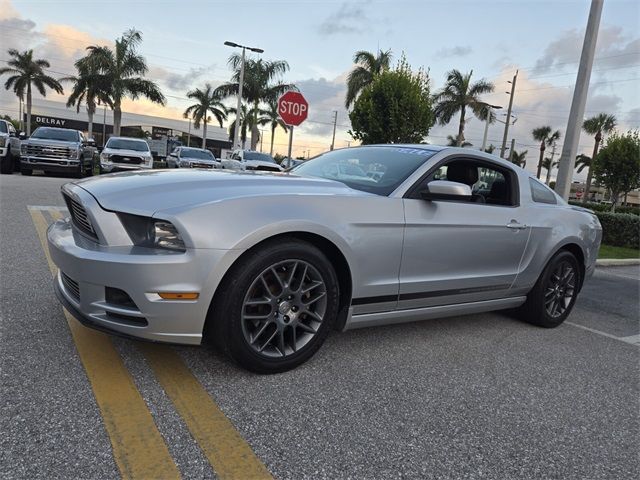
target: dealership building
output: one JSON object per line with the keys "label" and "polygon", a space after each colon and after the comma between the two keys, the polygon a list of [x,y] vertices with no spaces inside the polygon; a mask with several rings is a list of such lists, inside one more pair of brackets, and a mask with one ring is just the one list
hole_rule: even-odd
{"label": "dealership building", "polygon": [[[196,130],[190,120],[179,120],[131,113],[122,111],[121,135],[135,137],[149,137],[156,140],[168,139],[180,142],[184,145],[202,147],[202,125]],[[38,126],[48,126],[75,129],[88,133],[88,119],[85,107],[81,107],[78,113],[75,108],[68,108],[62,103],[39,99],[32,107],[32,131]],[[99,107],[94,117],[93,136],[97,145],[101,146],[113,133],[113,115],[111,110]],[[222,157],[222,151],[231,148],[232,143],[229,139],[227,130],[216,125],[207,124],[207,130],[206,147],[213,152],[216,157]],[[26,114],[23,119],[26,123]]]}

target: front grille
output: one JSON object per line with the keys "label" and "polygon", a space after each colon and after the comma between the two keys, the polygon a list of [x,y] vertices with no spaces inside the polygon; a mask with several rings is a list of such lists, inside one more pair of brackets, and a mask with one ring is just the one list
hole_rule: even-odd
{"label": "front grille", "polygon": [[281,170],[277,167],[273,167],[259,166],[257,167],[247,167],[246,170],[265,171],[276,172],[280,172]]}
{"label": "front grille", "polygon": [[80,301],[80,297],[79,284],[75,281],[69,277],[63,272],[59,272],[61,273],[61,279],[64,286],[66,290],[75,300]]}
{"label": "front grille", "polygon": [[34,156],[42,158],[59,159],[69,159],[71,156],[71,150],[67,147],[56,146],[38,145],[31,145],[27,144],[26,147],[26,156]]}
{"label": "front grille", "polygon": [[143,162],[142,158],[133,156],[116,155],[112,155],[109,157],[112,162],[117,163],[121,163],[138,165],[142,163]]}
{"label": "front grille", "polygon": [[213,166],[212,164],[202,163],[191,163],[190,166],[192,168],[213,168]]}
{"label": "front grille", "polygon": [[97,241],[97,236],[89,218],[83,206],[79,202],[64,194],[64,198],[67,204],[74,225],[82,232],[86,235]]}

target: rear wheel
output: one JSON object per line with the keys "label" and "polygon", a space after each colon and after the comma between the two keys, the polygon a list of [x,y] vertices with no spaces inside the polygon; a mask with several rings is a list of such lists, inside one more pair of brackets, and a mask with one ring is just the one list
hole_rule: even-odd
{"label": "rear wheel", "polygon": [[339,293],[337,277],[331,265],[322,252],[311,244],[291,240],[266,245],[258,251],[251,252],[234,267],[225,280],[212,306],[211,333],[217,346],[244,368],[259,373],[276,373],[292,369],[308,360],[320,347],[328,335],[337,316]]}
{"label": "rear wheel", "polygon": [[527,297],[527,301],[518,310],[519,316],[526,321],[535,325],[548,328],[556,327],[562,323],[571,312],[576,300],[581,283],[581,271],[577,260],[573,254],[567,251],[560,251],[550,260],[533,288]]}

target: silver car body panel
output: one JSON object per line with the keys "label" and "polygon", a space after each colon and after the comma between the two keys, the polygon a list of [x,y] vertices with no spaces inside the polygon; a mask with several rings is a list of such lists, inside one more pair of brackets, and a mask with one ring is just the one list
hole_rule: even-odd
{"label": "silver car body panel", "polygon": [[[106,177],[80,180],[64,187],[65,193],[79,199],[96,229],[98,243],[85,238],[65,220],[52,225],[48,235],[52,258],[64,273],[79,283],[82,299],[77,311],[97,322],[105,322],[104,285],[127,291],[149,323],[147,327],[133,326],[109,320],[109,330],[154,340],[188,343],[199,343],[210,302],[227,269],[247,250],[272,237],[293,232],[316,235],[330,241],[343,255],[351,272],[352,300],[344,329],[514,307],[522,303],[551,256],[566,244],[576,245],[583,251],[586,275],[592,273],[602,232],[595,215],[571,208],[559,198],[557,206],[532,202],[527,172],[493,156],[465,149],[445,148],[433,155],[388,197],[366,193],[331,180],[279,173],[179,170],[147,172],[127,172]],[[418,200],[405,197],[410,188],[440,163],[460,156],[486,160],[516,173],[520,194],[519,206],[508,206]],[[187,251],[181,255],[133,246],[115,211],[171,221],[182,235]],[[201,297],[191,303],[160,301],[152,294],[163,291],[198,291]]]}

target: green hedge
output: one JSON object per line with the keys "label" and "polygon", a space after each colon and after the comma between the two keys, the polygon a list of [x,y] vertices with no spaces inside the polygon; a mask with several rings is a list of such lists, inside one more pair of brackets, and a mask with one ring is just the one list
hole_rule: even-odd
{"label": "green hedge", "polygon": [[603,232],[603,238],[602,243],[613,246],[617,246],[635,248],[639,248],[640,244],[640,216],[621,213],[595,212],[602,226]]}
{"label": "green hedge", "polygon": [[[587,202],[586,204],[576,201],[570,201],[569,203],[572,205],[583,207],[590,209],[596,212],[610,212],[611,208],[611,204],[604,204],[592,202]],[[640,207],[632,206],[616,206],[616,213],[620,213],[638,215],[640,216]]]}

